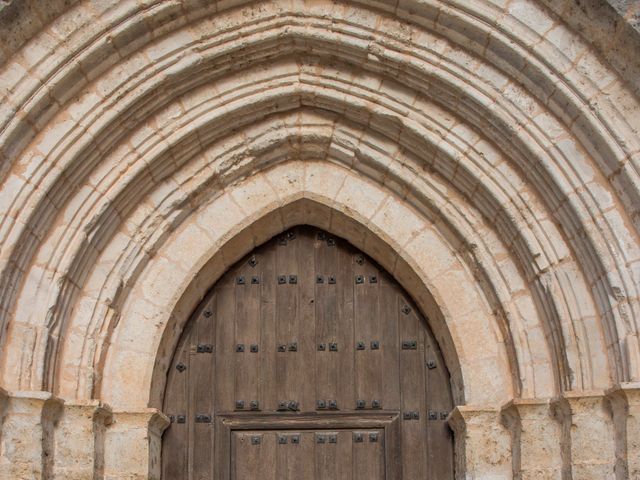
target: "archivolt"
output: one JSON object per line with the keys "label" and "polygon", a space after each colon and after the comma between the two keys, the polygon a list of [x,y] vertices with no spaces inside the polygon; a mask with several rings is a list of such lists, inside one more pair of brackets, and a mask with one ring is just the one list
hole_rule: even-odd
{"label": "archivolt", "polygon": [[[471,244],[474,255],[480,256],[476,249],[488,242],[500,243],[486,226],[482,229],[491,239],[475,238],[481,223],[480,216],[462,199],[456,204],[454,194],[445,195],[446,187],[440,180],[429,175],[422,181],[415,180],[415,174],[423,169],[417,159],[398,150],[397,146],[378,136],[373,136],[357,126],[344,122],[334,115],[327,116],[323,112],[298,109],[288,115],[269,117],[245,132],[212,145],[204,155],[205,163],[201,158],[193,159],[186,168],[187,174],[179,173],[175,183],[170,182],[163,191],[160,217],[176,219],[170,228],[176,228],[177,224],[190,220],[189,211],[196,205],[200,205],[207,196],[216,195],[233,185],[238,179],[278,163],[301,159],[338,163],[383,185],[387,193],[406,199],[425,218],[442,225],[454,242],[454,249],[463,254]],[[510,294],[518,295],[514,285],[506,286],[498,274],[493,274],[494,280],[487,280],[487,295],[491,300],[497,313],[505,314],[492,284],[498,281],[503,303],[510,304]],[[156,236],[147,231],[136,236],[155,242],[163,238],[157,234],[156,222],[151,221],[147,224],[156,231]],[[495,265],[483,267],[480,260],[468,259],[485,278],[487,267],[496,272],[499,268]],[[549,374],[548,366],[531,366],[530,354],[526,352],[527,358],[524,363],[539,370],[544,378]],[[130,244],[131,250],[141,250],[140,242],[134,239]],[[163,251],[163,246],[155,244],[142,250]],[[382,151],[387,148],[397,150],[392,159]],[[494,252],[486,252],[485,262],[491,264]],[[387,236],[386,241],[399,247],[398,241]],[[503,325],[503,335],[509,339],[508,326]],[[522,280],[517,279],[523,294],[526,289]],[[414,234],[417,227],[411,224],[406,227]],[[111,305],[121,305],[121,301],[111,301]],[[117,274],[113,285],[117,287],[119,279]],[[129,259],[128,252],[124,250],[123,257]],[[127,270],[140,271],[130,265]],[[116,299],[108,291],[107,298]],[[535,330],[542,326],[528,325]],[[148,261],[142,256],[138,261]],[[419,186],[420,196],[415,195]],[[525,338],[519,342],[526,345]],[[210,189],[213,184],[219,188]],[[131,278],[128,283],[136,283]]]}
{"label": "archivolt", "polygon": [[[585,79],[584,66],[598,61],[575,37],[576,51],[560,53],[551,41],[569,30],[541,10],[537,32],[503,15],[500,29],[485,21],[500,12],[447,5],[421,5],[406,23],[365,6],[333,6],[327,18],[325,4],[292,6],[269,1],[237,10],[196,9],[171,20],[171,4],[151,4],[142,12],[121,1],[119,8],[99,18],[106,26],[99,35],[61,47],[58,56],[47,62],[36,62],[21,82],[14,81],[16,64],[6,63],[3,77],[14,79],[11,109],[1,133],[4,181],[0,197],[8,213],[1,224],[3,266],[0,312],[12,342],[4,345],[3,383],[18,388],[54,388],[66,396],[91,397],[109,353],[112,332],[140,276],[166,254],[163,246],[173,230],[189,224],[190,211],[265,168],[290,160],[307,159],[342,165],[346,174],[366,176],[388,194],[406,200],[418,217],[435,223],[470,271],[476,272],[488,304],[495,314],[510,357],[514,390],[525,396],[548,396],[558,390],[605,387],[611,382],[640,378],[637,337],[638,283],[629,267],[638,261],[638,177],[634,164],[639,142],[632,122],[637,102],[604,67],[598,85]],[[606,95],[614,87],[629,109],[621,113]],[[6,366],[7,358],[23,358],[17,378]],[[392,237],[384,240],[400,250],[405,247]],[[51,28],[63,28],[66,16]],[[409,228],[409,238],[420,236]]]}
{"label": "archivolt", "polygon": [[[132,389],[133,385],[154,385],[150,402],[156,406],[161,400],[165,373],[177,340],[176,332],[180,332],[194,306],[209,287],[211,279],[220,276],[227,267],[264,240],[292,225],[303,223],[318,225],[344,236],[364,251],[376,255],[410,291],[420,306],[430,317],[430,322],[453,370],[453,382],[458,402],[469,401],[482,404],[502,401],[513,394],[509,379],[509,361],[498,323],[462,258],[450,245],[453,240],[442,236],[436,227],[388,191],[335,163],[308,159],[281,163],[251,176],[208,200],[163,242],[163,261],[149,263],[122,306],[123,323],[118,326],[110,355],[103,369],[106,378],[100,396],[112,404],[140,405],[149,401],[144,388]],[[143,364],[148,367],[156,360],[153,383],[150,369],[138,369],[135,374],[130,373],[129,360],[133,356],[150,360]],[[152,327],[153,341],[144,341],[144,352],[135,339],[140,328],[148,329],[153,325],[162,325],[157,329]],[[405,234],[402,244],[385,232],[391,230]],[[469,342],[467,336],[483,339],[479,342]],[[131,396],[133,389],[143,397]]]}

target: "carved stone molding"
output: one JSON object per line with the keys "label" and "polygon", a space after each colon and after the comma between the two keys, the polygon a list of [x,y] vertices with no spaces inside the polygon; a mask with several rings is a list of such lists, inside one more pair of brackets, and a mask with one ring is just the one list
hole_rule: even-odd
{"label": "carved stone molding", "polygon": [[509,432],[502,426],[500,411],[490,407],[458,406],[449,414],[448,421],[455,435],[455,446],[456,478],[462,480],[487,478],[496,479],[512,479],[511,456],[511,443]]}

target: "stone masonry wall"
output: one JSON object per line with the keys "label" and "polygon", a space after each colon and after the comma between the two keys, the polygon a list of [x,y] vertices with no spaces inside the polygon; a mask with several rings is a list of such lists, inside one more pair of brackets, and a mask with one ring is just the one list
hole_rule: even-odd
{"label": "stone masonry wall", "polygon": [[312,224],[344,238],[374,258],[400,282],[428,318],[451,373],[456,406],[448,418],[455,435],[457,479],[640,479],[640,127],[638,2],[575,2],[571,0],[269,0],[87,0],[39,2],[0,1],[0,479],[158,479],[161,436],[169,421],[161,410],[167,367],[186,320],[201,298],[230,265],[261,243],[296,224]]}

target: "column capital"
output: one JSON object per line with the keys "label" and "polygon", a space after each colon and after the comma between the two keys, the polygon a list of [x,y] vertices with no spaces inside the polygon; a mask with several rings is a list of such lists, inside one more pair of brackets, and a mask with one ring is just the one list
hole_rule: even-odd
{"label": "column capital", "polygon": [[605,390],[574,390],[562,392],[562,395],[552,399],[552,405],[556,412],[565,415],[579,415],[584,413],[588,413],[594,409],[602,406],[603,402],[608,400]]}
{"label": "column capital", "polygon": [[590,390],[568,390],[563,392],[561,396],[554,400],[560,400],[564,399],[568,401],[577,401],[595,399],[601,399],[606,396],[606,391],[602,389],[594,389]]}
{"label": "column capital", "polygon": [[579,391],[565,391],[561,396],[555,400],[556,413],[563,427],[563,434],[569,448],[566,458],[571,462],[570,468],[574,478],[613,478],[616,468],[616,444],[613,420],[613,414],[610,399],[604,390],[591,390]]}
{"label": "column capital", "polygon": [[103,445],[106,426],[110,424],[112,420],[111,408],[97,400],[75,400],[65,403],[62,415],[55,430],[56,446],[53,473],[53,479],[79,480],[102,475],[104,467]]}
{"label": "column capital", "polygon": [[[494,406],[481,406],[465,405],[455,407],[446,419],[454,432],[455,441],[457,472],[473,472],[476,478],[484,478],[505,479],[510,478],[512,468],[511,461],[511,445],[510,436],[502,424],[500,409]],[[492,445],[491,449],[485,448],[488,443]]]}
{"label": "column capital", "polygon": [[3,390],[0,394],[0,398],[4,397],[3,401],[5,405],[5,409],[6,413],[15,416],[39,416],[42,421],[52,421],[57,419],[61,412],[65,402],[51,393],[43,391],[14,391],[14,392]]}
{"label": "column capital", "polygon": [[625,383],[620,383],[609,389],[605,392],[608,397],[614,399],[623,398],[629,405],[640,406],[640,382],[623,382]]}
{"label": "column capital", "polygon": [[447,418],[448,423],[454,432],[459,433],[457,432],[463,433],[467,424],[473,424],[476,422],[481,422],[489,417],[490,418],[499,419],[500,408],[488,406],[460,405],[455,407],[449,414]]}
{"label": "column capital", "polygon": [[520,418],[538,417],[542,415],[547,415],[551,408],[554,400],[550,398],[514,398],[501,406],[500,410],[503,416],[516,416]]}
{"label": "column capital", "polygon": [[150,432],[157,435],[161,435],[170,424],[170,420],[166,415],[156,408],[145,408],[147,409],[133,410],[113,410],[112,413],[114,418],[114,422],[124,422],[131,428],[146,426]]}
{"label": "column capital", "polygon": [[558,480],[562,478],[562,458],[559,448],[561,441],[561,431],[560,424],[555,420],[553,400],[549,398],[516,398],[501,406],[501,413],[503,422],[510,432],[512,439],[512,462],[514,475],[523,480]]}
{"label": "column capital", "polygon": [[21,391],[11,392],[4,390],[0,393],[1,403],[0,407],[3,411],[2,435],[3,447],[0,457],[0,478],[48,478],[52,476],[54,447],[54,429],[62,411],[64,402],[49,392],[37,391]]}
{"label": "column capital", "polygon": [[105,454],[105,480],[127,478],[133,480],[156,480],[160,478],[160,467],[161,435],[170,423],[169,418],[154,407],[136,410],[113,410],[113,421],[106,431]]}
{"label": "column capital", "polygon": [[9,400],[16,401],[16,404],[24,404],[25,406],[31,403],[34,405],[40,405],[47,402],[59,404],[60,405],[64,404],[64,400],[54,395],[50,392],[42,391],[8,391],[4,390],[4,393]]}
{"label": "column capital", "polygon": [[104,416],[111,417],[113,413],[111,407],[107,404],[95,399],[89,400],[80,400],[64,401],[64,407],[65,411],[81,411],[90,412],[97,416]]}

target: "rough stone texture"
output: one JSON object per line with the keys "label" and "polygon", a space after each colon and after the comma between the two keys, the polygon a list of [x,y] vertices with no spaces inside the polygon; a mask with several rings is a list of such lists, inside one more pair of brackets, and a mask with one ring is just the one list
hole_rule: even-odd
{"label": "rough stone texture", "polygon": [[449,422],[456,437],[456,478],[468,480],[475,479],[506,479],[511,478],[512,470],[511,462],[512,446],[509,438],[509,434],[500,423],[500,412],[496,410],[482,409],[466,406],[460,406],[455,408],[449,417]]}
{"label": "rough stone texture", "polygon": [[568,454],[565,458],[565,469],[570,470],[573,478],[592,478],[615,479],[615,439],[612,412],[606,398],[602,392],[567,392],[561,401],[564,405],[561,408],[560,420],[568,437],[564,439],[566,443],[565,448]]}
{"label": "rough stone texture", "polygon": [[457,407],[449,418],[456,433],[457,478],[634,479],[640,477],[638,382],[640,378],[640,52],[637,22],[640,2],[551,0],[247,1],[0,1],[0,288],[0,450],[0,478],[155,478],[164,417],[151,408],[160,408],[170,357],[193,307],[230,265],[257,245],[293,225],[307,222],[344,237],[392,273],[426,314],[444,354]]}
{"label": "rough stone texture", "polygon": [[105,449],[104,477],[99,477],[108,480],[124,479],[133,480],[140,480],[144,479],[155,480],[160,480],[160,467],[161,437],[162,433],[169,424],[169,418],[153,408],[142,411],[113,412],[113,421],[106,434]]}
{"label": "rough stone texture", "polygon": [[553,417],[550,401],[542,399],[537,400],[517,399],[508,403],[502,410],[505,424],[511,433],[512,437],[512,468],[514,478],[520,478],[524,480],[562,480],[563,463],[560,446],[561,440],[561,427]]}
{"label": "rough stone texture", "polygon": [[625,80],[632,84],[637,95],[640,91],[640,59],[637,54],[640,49],[640,3],[636,0],[583,0],[579,2],[570,2],[559,0],[543,0],[550,8],[564,19],[586,39],[591,42]]}
{"label": "rough stone texture", "polygon": [[96,401],[83,402],[85,403],[65,404],[55,432],[55,453],[52,479],[78,480],[92,478],[103,478],[104,472],[104,455],[106,426],[111,423],[111,412],[109,408]]}
{"label": "rough stone texture", "polygon": [[620,385],[610,390],[608,394],[611,401],[614,418],[614,423],[616,443],[616,478],[640,478],[640,441],[640,384],[635,382]]}
{"label": "rough stone texture", "polygon": [[3,418],[0,463],[0,478],[31,479],[50,478],[52,474],[54,455],[54,430],[61,412],[62,402],[47,392],[18,392],[11,394],[4,394],[4,413]]}

